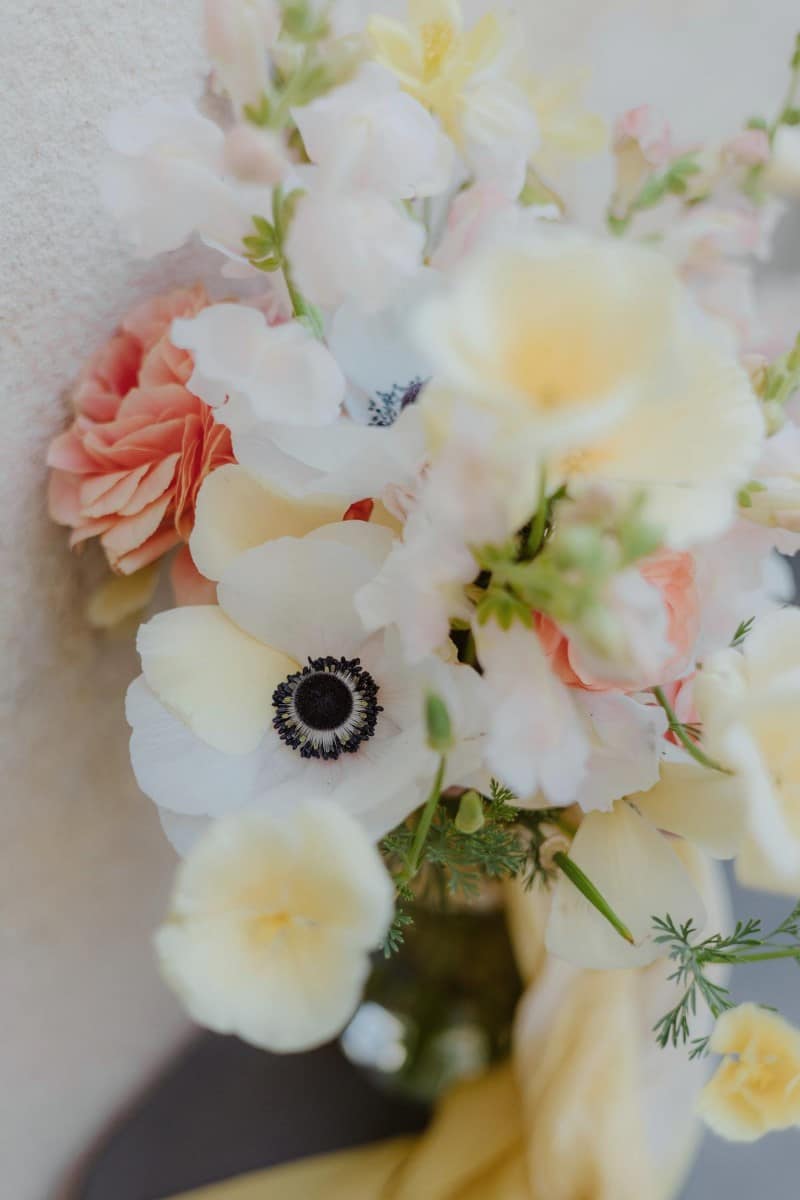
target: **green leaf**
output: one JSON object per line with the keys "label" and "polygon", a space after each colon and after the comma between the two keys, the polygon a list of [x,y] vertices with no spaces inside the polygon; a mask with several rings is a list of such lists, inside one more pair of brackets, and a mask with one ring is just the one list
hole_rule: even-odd
{"label": "green leaf", "polygon": [[780,122],[782,125],[795,126],[800,125],[800,108],[794,107],[790,107],[785,109],[781,115]]}
{"label": "green leaf", "polygon": [[596,886],[585,874],[577,864],[562,851],[553,854],[553,861],[562,871],[570,881],[584,896],[595,909],[601,914],[623,939],[631,945],[635,945],[635,939],[628,928],[616,913]]}
{"label": "green leaf", "polygon": [[492,618],[506,631],[511,628],[515,620],[519,620],[528,628],[533,628],[533,615],[530,606],[521,601],[504,589],[498,588],[490,588],[477,606],[476,615],[479,625],[486,625]]}
{"label": "green leaf", "polygon": [[269,126],[271,118],[271,106],[269,98],[265,92],[262,96],[258,105],[245,105],[243,111],[244,115],[248,121],[257,126],[261,127],[265,127]]}

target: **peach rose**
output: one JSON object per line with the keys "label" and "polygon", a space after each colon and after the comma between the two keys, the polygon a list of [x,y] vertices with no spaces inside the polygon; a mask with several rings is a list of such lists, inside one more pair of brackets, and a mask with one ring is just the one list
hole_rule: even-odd
{"label": "peach rose", "polygon": [[220,465],[234,461],[229,430],[215,423],[211,409],[185,387],[193,368],[191,354],[172,345],[168,335],[174,317],[192,317],[210,303],[203,288],[199,285],[148,300],[132,311],[106,345],[87,363],[72,397],[76,415],[69,429],[51,442],[46,462],[52,468],[48,502],[52,519],[71,528],[70,545],[74,547],[97,535],[113,570],[130,575],[190,537],[197,493],[205,475]]}
{"label": "peach rose", "polygon": [[693,557],[689,553],[664,550],[642,561],[638,569],[643,578],[660,592],[666,610],[668,627],[667,637],[673,651],[659,672],[661,678],[638,682],[636,686],[615,685],[607,681],[595,679],[585,671],[580,672],[573,655],[569,638],[551,619],[542,615],[537,616],[537,627],[541,643],[555,673],[564,684],[592,691],[620,690],[636,691],[676,677],[684,672],[691,649],[697,637],[699,625],[699,605],[695,580],[695,566]]}

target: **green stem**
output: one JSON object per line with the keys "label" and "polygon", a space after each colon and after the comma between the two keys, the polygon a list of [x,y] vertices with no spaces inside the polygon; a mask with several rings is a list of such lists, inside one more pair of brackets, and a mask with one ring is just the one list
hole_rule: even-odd
{"label": "green stem", "polygon": [[722,963],[743,964],[789,958],[800,959],[800,947],[786,947],[778,949],[743,954],[726,955],[722,951],[717,957],[713,951],[707,953],[705,961]]}
{"label": "green stem", "polygon": [[699,763],[707,768],[729,775],[734,773],[708,756],[689,736],[682,722],[680,722],[668,701],[661,687],[653,687],[652,693],[666,714],[668,719],[670,732],[674,732],[684,749]]}
{"label": "green stem", "polygon": [[545,469],[542,465],[540,477],[538,505],[532,521],[527,540],[526,549],[527,557],[532,558],[537,554],[543,544],[547,515],[547,482]]}
{"label": "green stem", "polygon": [[412,843],[405,867],[396,881],[399,886],[405,886],[415,877],[419,869],[423,849],[428,836],[433,818],[441,796],[443,782],[446,766],[446,756],[442,755],[432,787],[419,818]]}
{"label": "green stem", "polygon": [[607,901],[592,882],[577,865],[562,851],[558,851],[553,856],[553,861],[562,871],[570,881],[611,925],[621,937],[631,945],[635,944],[635,940],[631,932],[611,907]]}
{"label": "green stem", "polygon": [[783,114],[794,106],[798,89],[800,85],[800,66],[793,66],[791,72],[790,78],[786,93],[774,119],[767,130],[770,144],[772,144],[778,129],[783,122]]}

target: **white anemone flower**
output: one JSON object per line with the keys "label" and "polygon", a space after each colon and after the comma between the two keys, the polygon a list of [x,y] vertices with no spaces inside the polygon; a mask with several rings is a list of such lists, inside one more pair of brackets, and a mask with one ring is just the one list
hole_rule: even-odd
{"label": "white anemone flower", "polygon": [[[216,419],[230,428],[237,461],[271,489],[296,497],[340,497],[344,502],[340,517],[350,502],[380,495],[386,486],[410,487],[425,459],[425,439],[419,410],[415,403],[429,372],[425,357],[409,344],[403,311],[394,308],[372,318],[360,318],[346,305],[333,321],[329,350],[297,322],[269,326],[261,312],[243,305],[218,304],[204,310],[199,319],[175,321],[171,335],[175,344],[193,352],[195,368],[188,387],[215,410]],[[425,291],[436,284],[433,271],[425,281]]]}
{"label": "white anemone flower", "polygon": [[168,917],[155,939],[162,972],[195,1020],[218,1033],[233,1033],[262,1048],[280,1052],[305,1050],[323,1043],[340,1031],[358,1004],[370,967],[369,953],[377,947],[391,923],[394,889],[382,860],[359,825],[336,805],[308,801],[280,819],[262,812],[245,812],[213,823],[179,867]]}
{"label": "white anemone flower", "polygon": [[235,249],[251,226],[251,213],[265,210],[269,203],[269,191],[241,183],[228,173],[225,154],[225,134],[186,100],[170,102],[154,98],[142,105],[118,111],[107,122],[107,136],[112,153],[101,170],[101,192],[103,201],[141,257],[150,258],[182,246],[195,231],[210,242]]}
{"label": "white anemone flower", "polygon": [[503,239],[475,254],[456,275],[452,290],[424,306],[418,317],[419,338],[435,365],[433,384],[425,391],[424,404],[439,444],[457,427],[464,406],[490,410],[498,422],[498,454],[514,462],[524,450],[531,465],[548,461],[548,480],[569,482],[571,494],[601,482],[625,499],[643,493],[648,517],[664,531],[666,543],[677,549],[722,532],[734,517],[736,493],[750,476],[763,436],[762,414],[748,378],[732,352],[696,314],[670,263],[651,249],[602,241],[542,225],[538,235]]}
{"label": "white anemone flower", "polygon": [[160,614],[140,628],[138,642],[143,674],[128,690],[127,715],[132,728],[131,755],[140,788],[168,813],[168,832],[183,849],[206,819],[251,806],[278,813],[294,806],[311,790],[341,804],[378,838],[423,803],[439,760],[427,745],[423,702],[428,689],[441,695],[450,711],[458,742],[448,759],[447,784],[466,782],[481,768],[482,698],[479,676],[470,668],[433,659],[412,668],[404,662],[395,630],[369,636],[354,608],[354,594],[378,570],[393,540],[388,529],[356,520],[321,527],[301,538],[283,537],[240,554],[222,570],[218,588],[219,606],[182,608]]}
{"label": "white anemone flower", "polygon": [[694,697],[703,725],[704,749],[734,772],[748,796],[747,834],[737,861],[737,874],[744,884],[795,895],[800,885],[800,748],[797,733],[800,716],[800,611],[788,608],[757,619],[741,650],[725,649],[710,657],[695,681]]}

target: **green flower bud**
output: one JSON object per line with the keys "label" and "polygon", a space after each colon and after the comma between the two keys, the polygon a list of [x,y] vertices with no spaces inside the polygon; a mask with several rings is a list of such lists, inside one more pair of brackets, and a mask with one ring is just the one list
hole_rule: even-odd
{"label": "green flower bud", "polygon": [[763,411],[765,419],[767,434],[771,436],[777,433],[784,427],[786,420],[786,416],[783,405],[775,401],[767,401],[763,406]]}
{"label": "green flower bud", "polygon": [[455,825],[459,832],[466,835],[474,834],[482,828],[485,822],[482,797],[476,790],[472,789],[465,792],[461,797],[458,811],[455,821]]}
{"label": "green flower bud", "polygon": [[445,754],[452,748],[453,742],[451,723],[447,707],[442,699],[434,693],[429,693],[426,698],[425,707],[425,714],[428,744],[432,750],[440,754]]}

